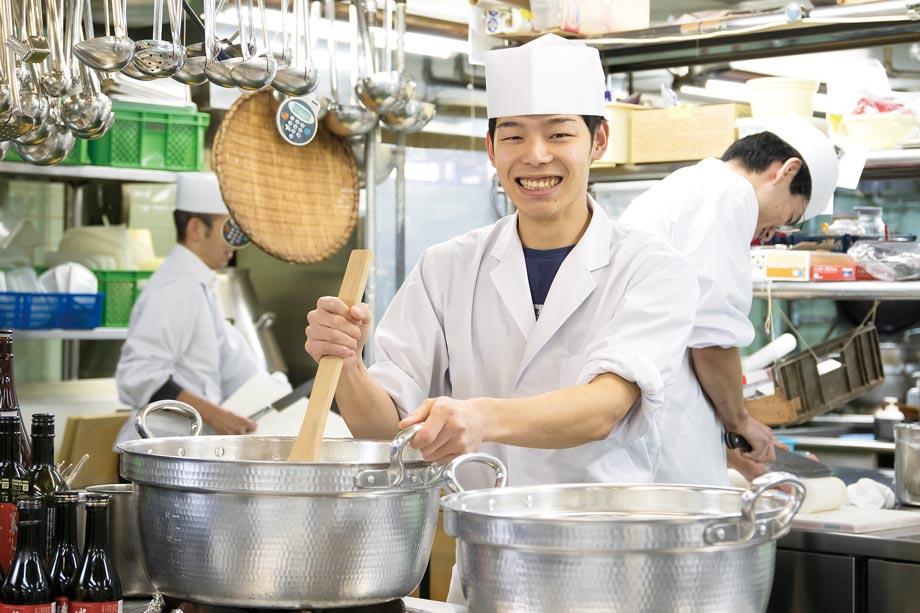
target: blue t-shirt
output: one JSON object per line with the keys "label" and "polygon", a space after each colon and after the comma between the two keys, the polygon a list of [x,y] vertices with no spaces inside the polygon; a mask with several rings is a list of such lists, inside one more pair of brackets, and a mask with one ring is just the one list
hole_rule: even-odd
{"label": "blue t-shirt", "polygon": [[523,247],[525,261],[530,289],[536,317],[539,318],[543,306],[554,278],[562,263],[574,247],[574,245],[566,247],[546,250],[539,250]]}

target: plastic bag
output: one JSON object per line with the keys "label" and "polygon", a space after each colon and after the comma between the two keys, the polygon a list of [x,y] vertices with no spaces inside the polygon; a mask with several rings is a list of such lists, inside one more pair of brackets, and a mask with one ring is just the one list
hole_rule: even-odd
{"label": "plastic bag", "polygon": [[920,244],[913,242],[870,241],[859,241],[852,247],[847,252],[856,262],[870,274],[879,279],[887,281],[902,281],[920,278]]}

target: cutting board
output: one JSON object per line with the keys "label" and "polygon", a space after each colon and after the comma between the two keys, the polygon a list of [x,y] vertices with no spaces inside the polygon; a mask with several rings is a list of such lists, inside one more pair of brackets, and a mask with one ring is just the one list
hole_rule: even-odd
{"label": "cutting board", "polygon": [[839,532],[858,534],[914,526],[920,526],[920,512],[903,510],[874,509],[857,509],[853,507],[846,507],[836,510],[810,514],[797,514],[791,524],[795,528]]}
{"label": "cutting board", "polygon": [[[221,405],[226,409],[245,417],[264,407],[271,402],[279,399],[289,393],[290,389],[272,378],[268,373],[260,372],[253,376],[245,383]],[[254,434],[272,436],[297,436],[307,408],[309,398],[303,398],[281,411],[269,413],[257,422],[258,428]],[[344,421],[338,414],[330,413],[324,432],[324,438],[351,438],[351,434]]]}

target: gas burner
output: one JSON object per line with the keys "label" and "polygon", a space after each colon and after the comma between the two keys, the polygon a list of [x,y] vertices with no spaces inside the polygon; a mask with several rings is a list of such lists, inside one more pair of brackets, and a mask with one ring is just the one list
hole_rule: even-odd
{"label": "gas burner", "polygon": [[[178,602],[170,598],[163,599],[157,594],[145,613],[284,613],[288,610],[268,609],[247,609],[223,607],[186,602]],[[362,606],[301,610],[294,610],[289,613],[343,613],[416,613],[416,609],[407,607],[402,599],[382,603]]]}

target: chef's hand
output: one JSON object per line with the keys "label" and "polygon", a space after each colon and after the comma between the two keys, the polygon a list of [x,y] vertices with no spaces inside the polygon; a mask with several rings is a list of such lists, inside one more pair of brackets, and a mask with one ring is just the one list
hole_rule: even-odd
{"label": "chef's hand", "polygon": [[[748,456],[749,454],[738,449],[727,449],[727,462],[729,467],[736,470],[749,482],[771,470],[765,464],[751,460]],[[787,445],[779,441],[773,441],[771,448],[771,453],[775,457],[775,446],[787,450],[789,449]]]}
{"label": "chef's hand", "polygon": [[742,456],[749,460],[756,462],[766,463],[775,461],[774,440],[772,430],[749,415],[742,423],[735,426],[732,429],[745,438],[752,448],[751,452],[741,452]]}
{"label": "chef's hand", "polygon": [[344,358],[344,369],[353,367],[360,361],[363,348],[367,341],[371,323],[370,307],[362,303],[349,308],[342,300],[336,297],[321,297],[317,303],[317,308],[308,313],[307,319],[305,351],[318,362],[322,357],[329,356]]}
{"label": "chef's hand", "polygon": [[739,449],[727,449],[727,461],[729,468],[733,468],[737,471],[749,482],[768,472],[767,468],[764,464],[753,461],[745,457]]}
{"label": "chef's hand", "polygon": [[250,433],[256,430],[257,424],[253,421],[225,409],[195,394],[182,390],[176,399],[190,405],[197,410],[203,421],[219,434],[226,434],[237,435]]}
{"label": "chef's hand", "polygon": [[210,412],[208,416],[202,415],[203,420],[218,434],[240,435],[250,433],[256,430],[257,424],[253,421],[218,406],[214,405],[214,410]]}
{"label": "chef's hand", "polygon": [[482,442],[485,430],[485,420],[481,404],[476,400],[458,400],[447,397],[441,397],[426,400],[413,412],[399,423],[399,428],[404,429],[418,423],[424,422],[424,426],[415,436],[411,442],[411,446],[419,450],[425,460],[437,463],[444,464],[462,454],[477,451]]}

